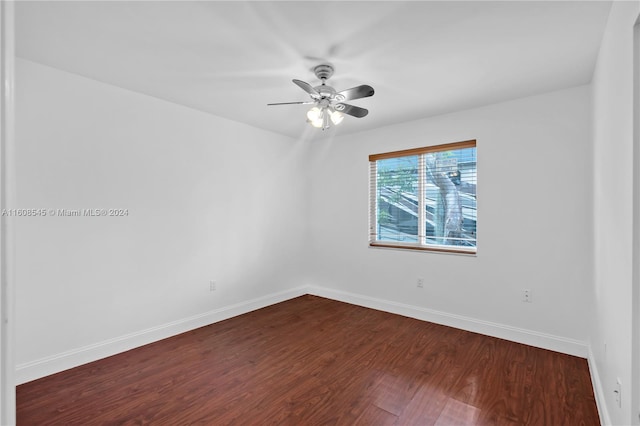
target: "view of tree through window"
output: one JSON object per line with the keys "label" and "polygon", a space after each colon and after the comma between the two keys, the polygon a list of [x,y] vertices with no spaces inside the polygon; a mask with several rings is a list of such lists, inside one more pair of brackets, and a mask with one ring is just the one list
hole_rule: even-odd
{"label": "view of tree through window", "polygon": [[476,210],[476,150],[475,141],[463,142],[370,156],[371,172],[371,222],[370,241],[371,245],[467,252],[475,253],[477,220]]}

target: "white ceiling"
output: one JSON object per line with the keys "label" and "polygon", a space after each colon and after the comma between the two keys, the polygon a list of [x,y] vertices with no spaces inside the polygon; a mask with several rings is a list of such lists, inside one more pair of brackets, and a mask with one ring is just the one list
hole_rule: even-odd
{"label": "white ceiling", "polygon": [[310,68],[324,60],[334,64],[336,71],[328,83],[338,90],[364,84],[374,86],[375,96],[350,102],[371,111],[365,118],[347,117],[341,125],[328,131],[344,134],[587,83],[590,82],[611,2],[586,1],[496,2],[473,1],[467,2],[330,1],[272,2],[150,1],[122,2],[75,1],[71,2],[25,2],[16,3],[17,56],[295,138],[307,129],[305,113],[309,106],[265,106],[269,103],[308,100],[307,94],[290,81],[294,78],[318,84]]}

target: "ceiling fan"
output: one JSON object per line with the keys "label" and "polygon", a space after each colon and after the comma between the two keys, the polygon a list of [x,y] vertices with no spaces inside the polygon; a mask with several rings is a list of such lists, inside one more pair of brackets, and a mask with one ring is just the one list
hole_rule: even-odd
{"label": "ceiling fan", "polygon": [[343,119],[345,114],[360,118],[365,117],[369,110],[343,102],[373,96],[374,90],[370,85],[362,85],[338,92],[330,86],[326,85],[326,81],[333,75],[334,69],[332,65],[328,64],[322,64],[314,67],[313,70],[317,78],[321,80],[321,85],[314,87],[304,81],[293,79],[292,82],[308,93],[312,100],[308,101],[273,103],[267,105],[292,105],[290,104],[315,105],[307,113],[307,121],[314,127],[324,130],[330,127],[330,124],[338,125]]}

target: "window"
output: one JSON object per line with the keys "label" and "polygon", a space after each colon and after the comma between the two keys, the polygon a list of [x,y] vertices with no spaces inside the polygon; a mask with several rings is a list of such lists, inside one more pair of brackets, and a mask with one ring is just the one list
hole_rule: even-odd
{"label": "window", "polygon": [[476,230],[477,226],[476,191],[477,178],[476,167],[476,140],[467,141],[401,151],[370,155],[370,246],[465,253],[476,253]]}

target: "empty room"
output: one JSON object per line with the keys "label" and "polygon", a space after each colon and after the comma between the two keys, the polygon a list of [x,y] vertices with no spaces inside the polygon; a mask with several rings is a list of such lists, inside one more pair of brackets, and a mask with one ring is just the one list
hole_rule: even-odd
{"label": "empty room", "polygon": [[395,425],[584,424],[640,425],[640,1],[1,1],[2,89],[0,165],[1,239],[0,425],[184,424]]}

